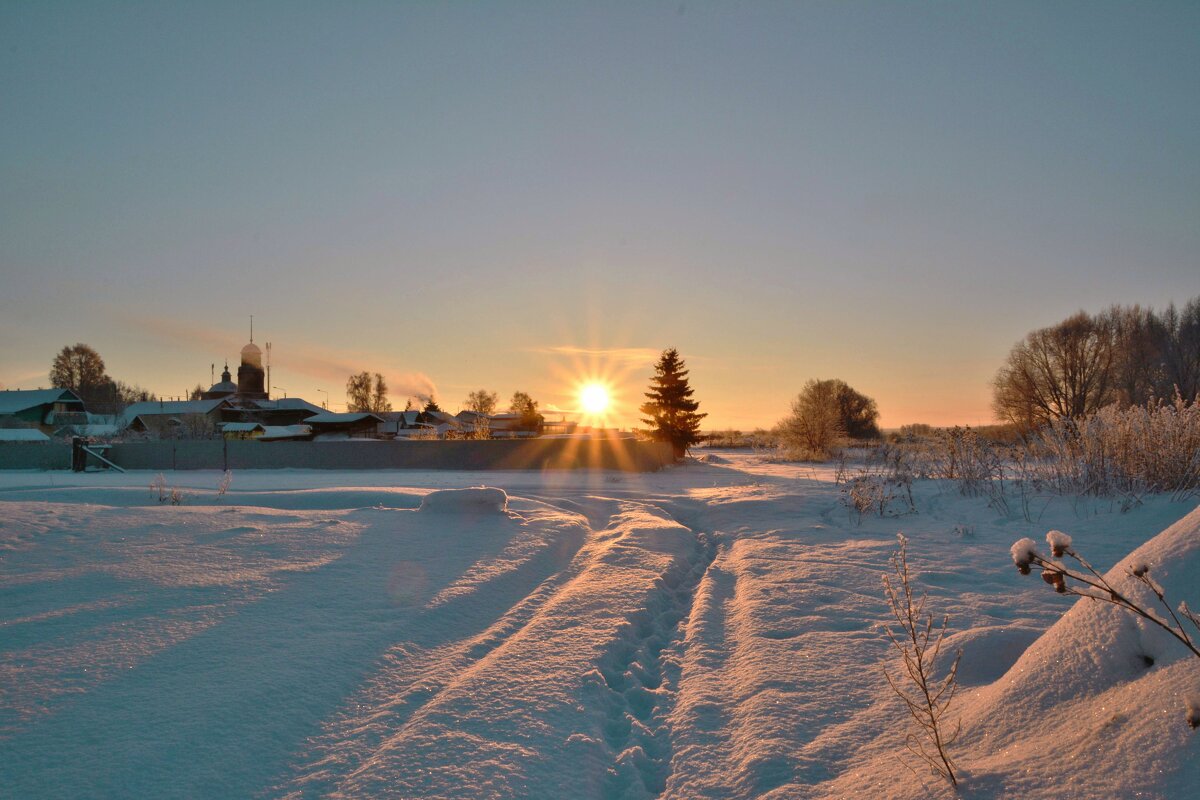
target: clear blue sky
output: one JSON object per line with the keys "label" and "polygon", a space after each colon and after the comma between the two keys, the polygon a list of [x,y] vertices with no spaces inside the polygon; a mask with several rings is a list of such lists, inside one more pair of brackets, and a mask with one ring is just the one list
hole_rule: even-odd
{"label": "clear blue sky", "polygon": [[588,371],[616,382],[627,423],[659,349],[679,347],[712,426],[772,425],[808,378],[840,377],[878,400],[884,424],[988,422],[989,380],[1012,344],[1030,329],[1118,302],[1160,306],[1200,294],[1200,3],[1021,2],[976,3],[125,3],[5,2],[0,7],[0,384],[12,389],[42,386],[55,351],[80,340],[98,349],[113,376],[173,396],[209,379],[210,363],[236,359],[254,313],[257,341],[274,343],[274,383],[290,395],[343,402],[346,375],[361,368],[385,373],[398,394],[430,388],[453,410],[470,389],[527,390],[545,405],[572,407],[572,382]]}

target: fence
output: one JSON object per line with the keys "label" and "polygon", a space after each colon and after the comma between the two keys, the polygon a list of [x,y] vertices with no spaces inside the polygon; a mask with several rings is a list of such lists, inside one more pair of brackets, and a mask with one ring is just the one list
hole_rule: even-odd
{"label": "fence", "polygon": [[[314,442],[302,441],[264,442],[237,440],[186,440],[113,444],[104,454],[116,464],[130,470],[257,469],[299,468],[304,469],[537,470],[548,469],[606,469],[637,472],[657,470],[673,461],[670,444],[629,440],[533,439],[529,440],[442,441],[377,441],[361,440]],[[0,469],[69,469],[71,456],[69,444],[7,443],[0,445]]]}

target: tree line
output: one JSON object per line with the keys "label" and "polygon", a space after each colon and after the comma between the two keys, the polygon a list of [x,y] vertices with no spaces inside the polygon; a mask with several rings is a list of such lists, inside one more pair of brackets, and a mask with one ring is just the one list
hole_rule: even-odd
{"label": "tree line", "polygon": [[1200,296],[1190,300],[1179,310],[1173,303],[1161,312],[1139,306],[1114,306],[1096,315],[1080,311],[1057,324],[1033,331],[1015,344],[993,380],[993,407],[997,417],[1024,430],[1032,430],[1057,419],[1079,419],[1110,405],[1134,406],[1178,396],[1187,402],[1195,401],[1200,390]]}
{"label": "tree line", "polygon": [[[388,397],[388,385],[381,374],[364,371],[348,377],[346,388],[348,412],[388,413],[394,409]],[[521,416],[517,424],[517,429],[540,431],[544,423],[544,417],[538,410],[539,403],[524,391],[515,391],[510,401],[507,412]],[[484,415],[496,414],[499,398],[496,392],[480,389],[469,393],[462,405],[464,409]],[[425,413],[443,411],[434,396],[430,395],[420,410]],[[415,410],[415,405],[410,397],[404,410]]]}

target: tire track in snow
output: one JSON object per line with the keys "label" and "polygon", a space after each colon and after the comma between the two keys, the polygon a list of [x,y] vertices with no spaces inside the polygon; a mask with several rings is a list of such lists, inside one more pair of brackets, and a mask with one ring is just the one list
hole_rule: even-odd
{"label": "tire track in snow", "polygon": [[[591,530],[586,544],[542,602],[482,658],[458,670],[435,658],[447,678],[436,691],[416,698],[402,725],[394,718],[381,721],[385,738],[360,756],[359,766],[330,762],[325,787],[304,787],[335,796],[476,797],[508,796],[561,797],[654,796],[655,773],[670,766],[669,740],[648,759],[646,749],[629,744],[634,728],[622,739],[623,730],[604,723],[637,717],[666,719],[668,705],[628,690],[619,697],[606,684],[599,665],[612,673],[624,662],[646,682],[653,685],[660,655],[680,617],[653,621],[677,601],[686,606],[688,591],[680,580],[694,569],[702,551],[696,534],[649,504],[619,501],[614,515],[593,517],[606,523],[602,530]],[[645,642],[650,655],[633,668],[634,645]],[[622,786],[615,761],[619,754],[628,780]],[[666,669],[657,677],[664,692],[669,682]],[[593,510],[609,502],[597,497]],[[676,601],[667,597],[681,590]]]}
{"label": "tire track in snow", "polygon": [[[583,567],[576,557],[585,538],[567,529],[548,539],[515,570],[481,581],[473,591],[460,595],[425,611],[426,623],[409,631],[410,636],[383,654],[373,675],[293,761],[292,774],[272,789],[270,794],[290,797],[343,796],[346,782],[372,766],[384,745],[412,719],[530,622],[564,585],[570,582]],[[453,631],[468,633],[464,638],[448,638]]]}
{"label": "tire track in snow", "polygon": [[[342,783],[371,765],[381,747],[425,707],[433,703],[463,675],[482,662],[533,619],[564,585],[570,582],[582,568],[578,561],[571,561],[559,571],[544,579],[483,631],[466,639],[440,644],[434,639],[414,639],[394,646],[381,658],[377,673],[348,704],[346,710],[331,720],[299,761],[295,775],[274,791],[287,797],[342,796]],[[450,605],[439,616],[454,616],[461,610]],[[579,546],[572,545],[572,556]]]}

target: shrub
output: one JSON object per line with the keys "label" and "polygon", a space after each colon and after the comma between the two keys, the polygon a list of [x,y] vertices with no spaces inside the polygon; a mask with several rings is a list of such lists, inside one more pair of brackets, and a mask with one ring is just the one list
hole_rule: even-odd
{"label": "shrub", "polygon": [[898,678],[884,670],[888,684],[903,703],[916,725],[916,731],[906,735],[906,748],[957,789],[956,767],[948,752],[957,739],[961,729],[961,720],[950,730],[945,719],[957,689],[957,670],[963,653],[958,653],[945,676],[940,679],[934,677],[935,666],[948,628],[948,616],[944,616],[940,627],[935,628],[933,616],[925,611],[926,596],[915,599],[906,554],[907,539],[901,534],[898,538],[900,549],[890,557],[895,579],[885,573],[882,577],[885,596],[899,629],[895,632],[890,625],[882,626],[891,644],[901,654],[903,671]]}
{"label": "shrub", "polygon": [[1090,416],[1075,420],[1055,420],[1044,427],[1032,441],[1032,448],[1042,480],[1055,491],[1062,494],[1101,495],[1155,493],[1172,493],[1180,500],[1195,494],[1200,487],[1200,407],[1177,395],[1173,404],[1155,403],[1127,408],[1111,405]]}

